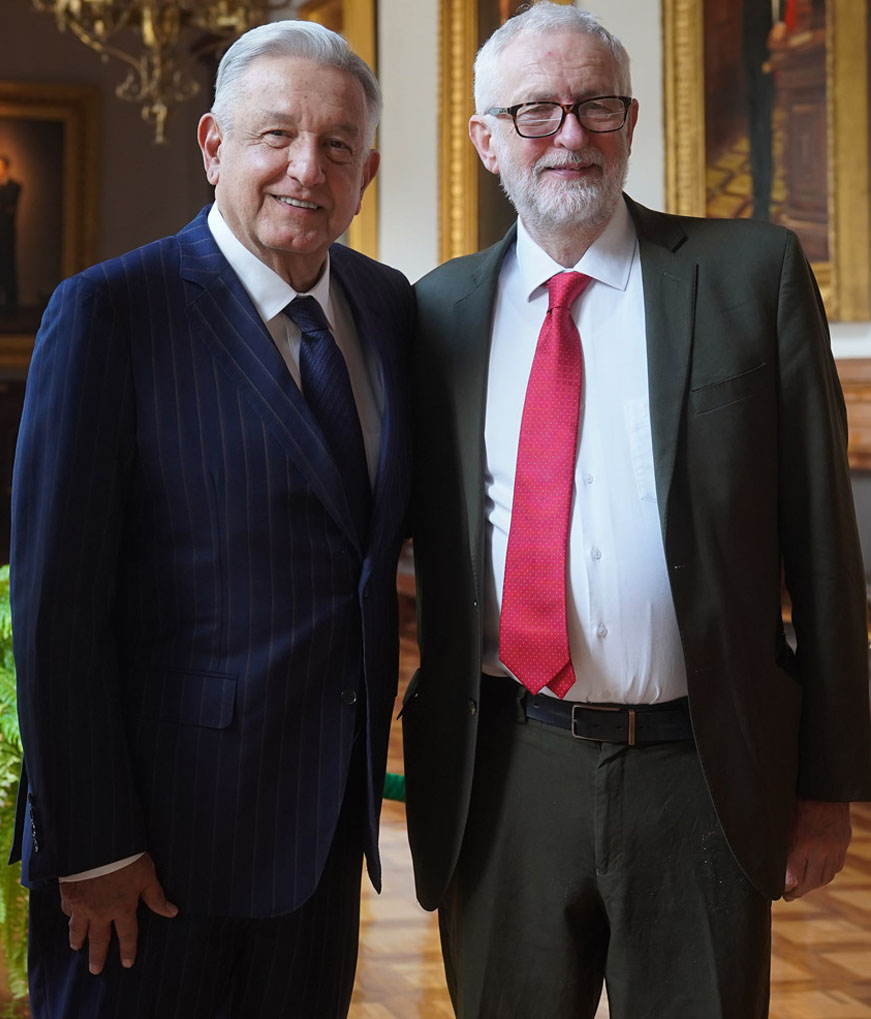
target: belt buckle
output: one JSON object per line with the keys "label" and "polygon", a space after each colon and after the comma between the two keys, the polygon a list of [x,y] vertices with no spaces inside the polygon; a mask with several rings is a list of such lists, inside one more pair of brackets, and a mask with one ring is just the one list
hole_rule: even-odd
{"label": "belt buckle", "polygon": [[571,733],[573,738],[596,742],[603,742],[603,740],[593,737],[584,736],[578,732],[576,724],[577,720],[576,712],[580,709],[595,711],[614,712],[627,711],[628,717],[628,723],[627,746],[634,746],[636,742],[636,711],[615,706],[592,705],[579,702],[572,706],[571,725]]}

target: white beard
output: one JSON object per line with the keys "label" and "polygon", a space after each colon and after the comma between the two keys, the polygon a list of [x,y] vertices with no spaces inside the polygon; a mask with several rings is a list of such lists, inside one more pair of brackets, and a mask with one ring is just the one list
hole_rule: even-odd
{"label": "white beard", "polygon": [[[582,224],[589,227],[600,227],[610,219],[620,199],[627,172],[628,153],[608,166],[602,153],[595,149],[577,152],[567,151],[560,154],[548,153],[531,166],[521,166],[508,145],[498,145],[497,154],[499,161],[501,186],[526,226],[534,233],[544,235]],[[541,181],[547,168],[558,166],[587,165],[596,165],[603,171],[599,179],[568,182],[555,179]]]}

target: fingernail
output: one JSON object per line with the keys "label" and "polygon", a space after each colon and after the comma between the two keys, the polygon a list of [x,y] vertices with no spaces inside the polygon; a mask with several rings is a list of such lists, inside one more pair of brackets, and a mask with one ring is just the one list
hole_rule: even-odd
{"label": "fingernail", "polygon": [[121,960],[122,968],[131,968],[133,964],[133,960],[128,958]]}

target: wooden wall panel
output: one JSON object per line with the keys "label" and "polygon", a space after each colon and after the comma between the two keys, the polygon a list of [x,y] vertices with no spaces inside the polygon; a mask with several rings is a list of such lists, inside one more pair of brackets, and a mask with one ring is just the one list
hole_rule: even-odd
{"label": "wooden wall panel", "polygon": [[843,359],[838,362],[838,369],[847,407],[849,430],[849,442],[848,449],[850,462],[852,469],[871,470],[871,357],[860,359]]}

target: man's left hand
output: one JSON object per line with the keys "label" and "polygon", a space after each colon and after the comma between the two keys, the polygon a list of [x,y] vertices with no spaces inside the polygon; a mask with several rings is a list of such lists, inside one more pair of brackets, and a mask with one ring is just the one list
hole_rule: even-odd
{"label": "man's left hand", "polygon": [[799,898],[814,889],[829,883],[843,867],[852,832],[850,820],[849,803],[815,801],[798,799],[796,807],[791,846],[787,861],[784,900],[789,901]]}

